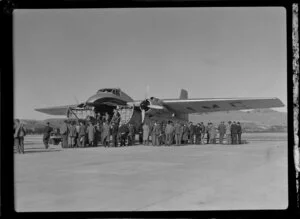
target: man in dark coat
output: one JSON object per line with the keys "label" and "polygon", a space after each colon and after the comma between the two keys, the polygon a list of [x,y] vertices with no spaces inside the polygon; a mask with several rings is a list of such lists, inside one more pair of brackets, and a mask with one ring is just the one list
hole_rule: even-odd
{"label": "man in dark coat", "polygon": [[238,144],[242,144],[241,140],[242,128],[239,121],[238,123],[237,121],[237,130]]}
{"label": "man in dark coat", "polygon": [[112,144],[115,148],[116,147],[118,146],[118,142],[117,138],[118,134],[118,125],[113,122],[111,125],[111,130],[112,140]]}
{"label": "man in dark coat", "polygon": [[195,127],[194,132],[195,130],[196,142],[194,143],[198,144],[201,144],[201,127],[199,122]]}
{"label": "man in dark coat", "polygon": [[45,146],[46,149],[48,149],[49,145],[48,145],[50,137],[50,135],[53,130],[53,129],[54,128],[50,127],[50,123],[48,122],[47,121],[47,125],[44,129],[43,134],[43,142]]}
{"label": "man in dark coat", "polygon": [[220,144],[223,144],[223,139],[226,132],[226,127],[223,121],[219,124],[218,128],[219,134],[219,140]]}
{"label": "man in dark coat", "polygon": [[119,130],[119,135],[121,140],[120,141],[120,146],[125,146],[126,142],[126,139],[129,132],[127,125],[128,124],[122,124],[119,129],[118,132]]}
{"label": "man in dark coat", "polygon": [[232,144],[237,144],[237,126],[235,120],[231,126],[231,132],[232,140]]}
{"label": "man in dark coat", "polygon": [[189,128],[189,140],[190,144],[194,144],[195,142],[194,143],[195,133],[195,127],[191,121],[188,128]]}

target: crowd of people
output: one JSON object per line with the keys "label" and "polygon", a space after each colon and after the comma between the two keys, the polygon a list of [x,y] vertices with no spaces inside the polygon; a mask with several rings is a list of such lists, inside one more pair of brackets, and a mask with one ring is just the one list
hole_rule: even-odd
{"label": "crowd of people", "polygon": [[[242,130],[240,123],[233,122],[229,121],[228,123],[222,122],[217,126],[210,122],[206,125],[202,122],[194,125],[192,122],[176,122],[170,121],[166,122],[150,121],[143,123],[138,129],[133,123],[123,124],[120,125],[120,115],[116,109],[111,119],[109,115],[101,116],[97,114],[96,121],[71,121],[65,120],[64,124],[60,127],[59,132],[62,138],[62,148],[89,147],[95,147],[99,145],[106,147],[130,146],[136,143],[135,139],[137,134],[139,144],[147,145],[151,144],[154,146],[164,145],[168,146],[173,145],[198,144],[216,144],[218,138],[218,143],[223,145],[226,140],[226,144],[242,144],[241,138]],[[53,131],[48,123],[44,133],[44,144],[47,149],[51,131]]]}
{"label": "crowd of people", "polygon": [[[48,121],[43,133],[43,142],[46,149],[49,149],[49,142],[51,134],[55,133],[59,136],[63,148],[90,147],[95,147],[101,145],[105,147],[109,147],[130,146],[136,144],[136,135],[138,135],[138,140],[139,144],[157,146],[164,145],[168,146],[173,145],[178,145],[194,144],[198,145],[203,144],[242,144],[241,136],[242,132],[241,123],[228,121],[227,123],[223,122],[217,125],[210,122],[205,126],[203,122],[195,124],[188,122],[171,121],[165,122],[153,121],[149,120],[140,125],[138,128],[132,123],[124,124],[120,124],[120,113],[115,109],[111,119],[108,113],[104,115],[96,114],[95,120],[65,120],[59,129],[54,130]],[[15,144],[19,153],[24,153],[24,137],[27,131],[17,118],[15,121],[15,132],[14,134]]]}

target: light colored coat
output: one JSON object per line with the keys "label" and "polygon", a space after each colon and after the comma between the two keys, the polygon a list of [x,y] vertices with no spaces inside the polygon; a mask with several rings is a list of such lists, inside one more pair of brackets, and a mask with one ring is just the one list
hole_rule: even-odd
{"label": "light colored coat", "polygon": [[148,140],[149,135],[150,131],[149,125],[145,124],[143,126],[143,140]]}

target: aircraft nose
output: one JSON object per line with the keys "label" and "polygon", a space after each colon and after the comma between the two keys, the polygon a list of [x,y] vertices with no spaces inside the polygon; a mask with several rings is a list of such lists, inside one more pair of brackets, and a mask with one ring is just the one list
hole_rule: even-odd
{"label": "aircraft nose", "polygon": [[103,96],[103,95],[99,93],[96,94],[88,98],[86,102],[87,105],[91,105],[95,104],[96,101],[104,97]]}

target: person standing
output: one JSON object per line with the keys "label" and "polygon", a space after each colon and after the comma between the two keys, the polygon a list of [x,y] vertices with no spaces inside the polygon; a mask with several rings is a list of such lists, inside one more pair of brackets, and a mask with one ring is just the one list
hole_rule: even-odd
{"label": "person standing", "polygon": [[60,133],[62,137],[62,148],[67,148],[68,146],[68,131],[69,133],[68,126],[68,121],[66,120],[63,121],[65,122],[61,125],[60,129]]}
{"label": "person standing", "polygon": [[135,138],[135,129],[132,123],[129,123],[128,130],[129,128],[128,141],[128,146],[132,146],[134,144]]}
{"label": "person standing", "polygon": [[183,126],[183,135],[182,136],[183,144],[188,144],[188,139],[189,129],[185,123]]}
{"label": "person standing", "polygon": [[150,130],[149,129],[149,125],[146,123],[144,123],[143,126],[143,139],[144,145],[148,145],[149,141],[148,143],[149,138],[149,134]]}
{"label": "person standing", "polygon": [[118,124],[117,124],[113,122],[112,121],[111,128],[112,142],[112,146],[114,147],[118,147],[118,139],[117,141],[118,133]]}
{"label": "person standing", "polygon": [[126,139],[129,131],[127,126],[126,124],[122,124],[119,129],[120,142],[120,146],[125,146],[126,142]]}
{"label": "person standing", "polygon": [[168,121],[168,123],[165,128],[165,132],[166,138],[165,145],[169,146],[171,145],[171,141],[173,134],[173,128],[170,121]]}
{"label": "person standing", "polygon": [[234,121],[231,127],[232,142],[232,144],[237,144],[237,126],[235,121]]}
{"label": "person standing", "polygon": [[74,122],[73,121],[70,125],[70,130],[69,134],[70,142],[70,147],[73,148],[75,147],[75,141],[77,134],[77,132],[76,127]]}
{"label": "person standing", "polygon": [[196,140],[195,138],[195,144],[199,145],[200,143],[201,145],[201,127],[199,122],[195,127],[194,131],[195,129],[195,136]]}
{"label": "person standing", "polygon": [[216,128],[211,122],[210,135],[210,141],[212,144],[216,144],[216,137],[217,131],[216,133]]}
{"label": "person standing", "polygon": [[107,111],[105,114],[105,121],[107,125],[108,125],[110,118],[109,114],[108,113]]}
{"label": "person standing", "polygon": [[189,140],[190,144],[195,144],[195,127],[193,123],[191,121],[188,128],[189,128]]}
{"label": "person standing", "polygon": [[177,121],[175,124],[174,128],[175,138],[176,145],[179,146],[181,143],[181,126],[179,122]]}
{"label": "person standing", "polygon": [[81,123],[80,121],[79,136],[79,144],[80,142],[79,146],[81,147],[85,147],[86,139],[86,127],[83,121]]}
{"label": "person standing", "polygon": [[210,121],[207,125],[205,130],[207,134],[207,144],[211,143],[210,142],[210,135],[211,129],[210,131],[211,128],[210,123],[211,125]]}
{"label": "person standing", "polygon": [[236,125],[237,129],[237,134],[238,140],[238,144],[242,144],[241,137],[242,132],[242,128],[240,122],[237,122],[237,127]]}
{"label": "person standing", "polygon": [[226,126],[226,135],[227,145],[228,145],[232,143],[231,138],[231,121],[228,121],[228,124]]}
{"label": "person standing", "polygon": [[219,124],[218,128],[219,134],[219,143],[222,144],[223,144],[223,139],[226,132],[226,127],[223,121]]}
{"label": "person standing", "polygon": [[76,147],[79,147],[80,145],[80,140],[79,136],[80,128],[80,124],[78,120],[75,127],[76,129],[76,137],[75,144],[76,142]]}
{"label": "person standing", "polygon": [[112,110],[114,111],[113,118],[112,116],[111,122],[115,123],[118,127],[120,122],[121,117],[120,114],[117,109]]}
{"label": "person standing", "polygon": [[48,149],[49,145],[48,145],[50,137],[50,135],[53,130],[53,129],[54,128],[50,127],[50,123],[48,122],[47,121],[47,126],[44,128],[43,133],[43,142],[45,146],[45,149]]}
{"label": "person standing", "polygon": [[154,144],[155,146],[159,146],[160,144],[160,143],[159,139],[162,133],[161,130],[161,125],[157,122],[155,126],[154,127],[154,133],[155,135],[154,140]]}
{"label": "person standing", "polygon": [[141,124],[138,129],[138,130],[139,144],[143,144],[143,129],[142,124]]}
{"label": "person standing", "polygon": [[17,119],[15,121],[15,126],[14,141],[17,148],[17,152],[21,154],[21,153],[24,154],[24,138],[26,134],[26,130],[24,126],[20,121],[21,120]]}
{"label": "person standing", "polygon": [[94,142],[95,134],[96,131],[94,126],[93,126],[92,122],[89,122],[89,125],[87,129],[88,141],[89,146],[94,146]]}
{"label": "person standing", "polygon": [[204,144],[204,141],[206,130],[205,126],[203,122],[200,123],[201,133],[201,144]]}
{"label": "person standing", "polygon": [[108,124],[109,123],[105,121],[103,124],[101,134],[102,132],[102,143],[105,147],[109,147],[110,134],[109,132],[110,128]]}
{"label": "person standing", "polygon": [[155,146],[155,131],[157,124],[155,121],[154,123],[152,123],[151,127],[150,131],[151,129],[151,136],[152,146]]}

